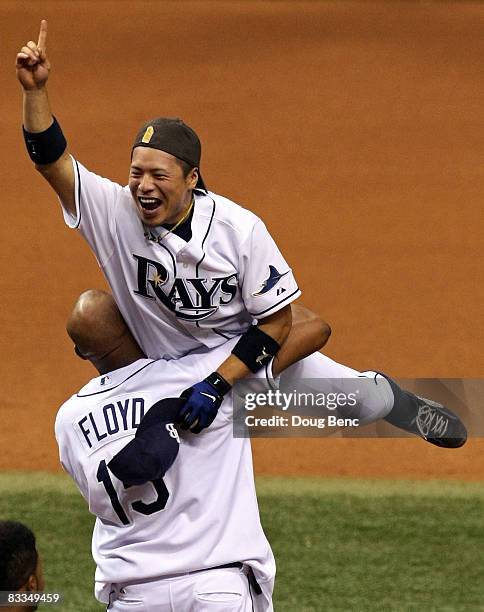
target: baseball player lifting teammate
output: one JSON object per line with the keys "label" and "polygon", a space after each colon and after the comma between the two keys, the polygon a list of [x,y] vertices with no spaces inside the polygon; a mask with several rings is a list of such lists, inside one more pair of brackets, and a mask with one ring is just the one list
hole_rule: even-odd
{"label": "baseball player lifting teammate", "polygon": [[[260,523],[253,477],[250,441],[232,436],[232,407],[230,399],[223,403],[212,426],[197,436],[187,432],[179,436],[173,422],[184,399],[177,398],[181,391],[209,373],[229,355],[237,340],[233,339],[202,355],[195,352],[176,360],[146,359],[122,318],[112,296],[102,291],[89,290],[80,296],[68,320],[67,329],[79,355],[91,361],[100,374],[62,405],[58,413],[55,428],[62,464],[75,481],[96,518],[92,548],[96,565],[96,596],[114,611],[139,610],[146,612],[206,612],[216,610],[227,612],[270,611],[275,569],[274,558]],[[315,348],[312,329],[320,324],[307,318],[293,327],[275,365],[276,373]]]}
{"label": "baseball player lifting teammate", "polygon": [[[69,154],[65,137],[50,109],[46,86],[51,66],[46,53],[47,22],[42,20],[38,42],[29,41],[16,56],[17,76],[23,88],[23,120],[25,141],[31,159],[59,196],[67,225],[80,231],[94,252],[129,328],[147,356],[176,359],[193,351],[208,351],[240,335],[229,356],[206,377],[184,392],[185,401],[178,418],[182,427],[196,433],[209,426],[234,382],[268,365],[287,337],[291,326],[291,303],[299,297],[300,291],[290,269],[261,220],[252,213],[227,199],[207,190],[200,173],[200,142],[194,131],[178,119],[158,118],[147,122],[137,134],[133,144],[128,186],[124,187],[89,171]],[[382,418],[441,447],[459,447],[466,441],[466,428],[453,413],[435,402],[423,399],[403,390],[388,377],[376,372],[359,373],[316,352],[303,360],[293,372],[296,379],[340,379],[364,376],[370,380],[360,398],[358,416],[362,424]],[[329,380],[326,391],[332,391]]]}

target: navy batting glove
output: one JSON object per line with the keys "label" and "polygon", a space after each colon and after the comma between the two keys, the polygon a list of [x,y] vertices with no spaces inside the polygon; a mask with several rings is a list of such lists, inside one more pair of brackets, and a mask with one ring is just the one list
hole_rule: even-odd
{"label": "navy batting glove", "polygon": [[190,429],[193,433],[199,433],[205,428],[211,425],[216,416],[225,394],[231,389],[231,385],[221,376],[216,371],[202,381],[183,391],[180,397],[186,399],[185,403],[179,412],[176,421],[181,427],[181,429],[186,430]]}

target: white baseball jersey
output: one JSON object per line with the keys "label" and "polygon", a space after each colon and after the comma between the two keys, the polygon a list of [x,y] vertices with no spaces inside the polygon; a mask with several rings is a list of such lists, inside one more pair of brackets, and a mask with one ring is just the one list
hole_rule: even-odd
{"label": "white baseball jersey", "polygon": [[96,563],[96,597],[107,603],[111,583],[133,583],[240,561],[250,565],[262,587],[272,584],[275,573],[274,559],[260,522],[253,476],[250,440],[233,438],[231,396],[225,399],[213,424],[200,434],[181,433],[178,457],[162,480],[127,489],[106,467],[112,457],[133,438],[138,424],[151,405],[163,397],[178,397],[181,391],[203,378],[228,356],[236,340],[232,340],[204,355],[191,354],[176,361],[141,359],[130,365],[94,379],[62,405],[57,416],[55,429],[62,465],[75,481],[96,519],[92,544],[93,556]]}
{"label": "white baseball jersey", "polygon": [[150,239],[151,233],[143,225],[138,215],[129,189],[91,172],[73,159],[75,177],[76,215],[71,215],[64,209],[64,218],[69,227],[78,228],[92,249],[105,275],[124,318],[136,339],[147,355],[152,358],[177,358],[200,346],[214,347],[244,332],[253,321],[273,314],[299,297],[300,293],[291,270],[261,220],[251,212],[219,195],[196,191],[194,212],[191,224],[192,236],[189,242],[172,233],[167,233],[159,243]]}

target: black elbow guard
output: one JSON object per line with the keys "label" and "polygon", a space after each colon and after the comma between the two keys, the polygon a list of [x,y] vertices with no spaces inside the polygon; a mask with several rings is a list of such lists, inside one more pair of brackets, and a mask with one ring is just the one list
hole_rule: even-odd
{"label": "black elbow guard", "polygon": [[27,132],[23,127],[23,133],[26,146],[29,156],[34,163],[40,165],[44,165],[52,163],[58,160],[66,149],[67,143],[59,124],[54,116],[54,121],[50,127],[42,132],[35,133]]}
{"label": "black elbow guard", "polygon": [[264,366],[276,355],[280,348],[280,346],[277,341],[256,326],[251,326],[241,337],[231,352],[237,357],[254,373]]}

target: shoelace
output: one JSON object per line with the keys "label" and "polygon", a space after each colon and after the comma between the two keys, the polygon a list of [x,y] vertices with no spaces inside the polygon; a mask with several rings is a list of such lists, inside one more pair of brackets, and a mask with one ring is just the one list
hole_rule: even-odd
{"label": "shoelace", "polygon": [[419,407],[418,413],[416,417],[416,424],[421,434],[425,438],[427,438],[431,432],[434,437],[444,437],[449,424],[449,419],[440,414],[438,410],[427,405],[424,405]]}

